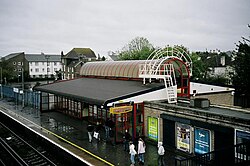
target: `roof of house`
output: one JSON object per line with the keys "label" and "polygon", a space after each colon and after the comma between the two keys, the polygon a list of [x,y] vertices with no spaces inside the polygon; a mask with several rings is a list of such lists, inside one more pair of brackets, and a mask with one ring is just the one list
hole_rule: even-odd
{"label": "roof of house", "polygon": [[81,100],[90,104],[102,105],[105,106],[109,103],[122,100],[131,97],[139,95],[150,92],[156,90],[165,88],[164,84],[156,83],[149,84],[144,86],[141,81],[135,81],[113,80],[108,79],[88,78],[79,78],[77,79],[64,81],[38,86],[34,88],[36,90],[49,93],[71,98],[77,100]]}
{"label": "roof of house", "polygon": [[7,60],[12,58],[21,54],[24,54],[24,52],[21,52],[17,53],[12,53],[4,57],[1,57],[5,59],[3,60]]}
{"label": "roof of house", "polygon": [[80,61],[73,61],[66,67],[75,67],[79,65],[82,65],[80,64],[85,62]]}
{"label": "roof of house", "polygon": [[[25,54],[25,57],[28,62],[48,62],[46,61],[51,62],[60,62],[61,60],[61,55],[57,55],[45,54]],[[48,59],[46,57],[47,55]]]}
{"label": "roof of house", "polygon": [[89,48],[73,48],[71,51],[66,54],[63,58],[70,58],[77,59],[81,57],[86,58],[92,58],[96,59],[96,56],[94,52]]}

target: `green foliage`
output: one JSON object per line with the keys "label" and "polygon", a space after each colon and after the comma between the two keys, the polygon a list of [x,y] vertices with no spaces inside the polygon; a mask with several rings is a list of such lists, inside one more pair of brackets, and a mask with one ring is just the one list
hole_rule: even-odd
{"label": "green foliage", "polygon": [[147,59],[148,56],[152,53],[154,49],[153,47],[146,38],[141,37],[137,37],[131,41],[125,46],[124,46],[122,50],[118,56],[118,59],[121,60],[142,60]]}
{"label": "green foliage", "polygon": [[15,75],[14,68],[12,65],[8,65],[7,61],[3,60],[0,62],[0,66],[2,69],[2,74],[3,84],[6,79],[6,82],[8,82],[12,81],[18,77]]}
{"label": "green foliage", "polygon": [[193,71],[192,75],[193,73],[192,78],[195,80],[203,80],[204,77],[205,79],[206,71],[207,69],[208,71],[208,68],[201,59],[201,58],[196,52],[192,52],[191,55],[192,62],[193,64],[193,68],[192,73]]}
{"label": "green foliage", "polygon": [[240,93],[243,95],[250,96],[250,57],[250,45],[246,43],[241,43],[241,41],[239,45],[237,45],[238,49],[236,53],[236,54],[233,66],[235,71],[235,73],[233,79],[233,83],[236,89],[236,92]]}

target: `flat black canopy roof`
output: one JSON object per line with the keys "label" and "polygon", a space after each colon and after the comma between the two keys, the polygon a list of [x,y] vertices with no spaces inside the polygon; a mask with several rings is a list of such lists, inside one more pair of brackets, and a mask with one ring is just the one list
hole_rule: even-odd
{"label": "flat black canopy roof", "polygon": [[87,78],[83,77],[85,78],[80,78],[72,80],[68,80],[39,86],[35,87],[34,90],[45,92],[57,95],[66,97],[77,100],[80,100],[87,103],[106,106],[108,103],[125,99],[131,97],[143,94],[160,89],[165,88],[165,85],[160,83],[155,83],[144,85],[143,86],[142,81],[115,80],[107,79],[91,78]]}

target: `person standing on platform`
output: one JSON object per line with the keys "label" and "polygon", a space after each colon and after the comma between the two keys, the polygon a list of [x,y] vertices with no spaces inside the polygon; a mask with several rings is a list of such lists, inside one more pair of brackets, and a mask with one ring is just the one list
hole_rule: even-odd
{"label": "person standing on platform", "polygon": [[144,165],[144,155],[146,147],[145,143],[142,138],[139,138],[138,145],[138,152],[139,164]]}
{"label": "person standing on platform", "polygon": [[130,143],[129,147],[129,151],[131,163],[131,166],[134,166],[135,164],[135,156],[137,153],[135,149],[135,147],[132,141],[130,141],[129,145]]}
{"label": "person standing on platform", "polygon": [[97,122],[97,124],[96,128],[94,132],[94,136],[99,142],[101,138],[99,137],[101,137],[100,134],[100,133],[102,126],[100,122]]}
{"label": "person standing on platform", "polygon": [[106,141],[109,141],[110,139],[110,135],[109,131],[110,131],[109,123],[110,119],[108,117],[107,120],[106,119],[104,127],[105,129],[105,137]]}
{"label": "person standing on platform", "polygon": [[90,144],[92,142],[92,138],[94,129],[94,126],[90,124],[87,126],[88,136]]}
{"label": "person standing on platform", "polygon": [[162,142],[158,142],[158,156],[159,154],[158,159],[158,166],[165,166],[164,156],[165,150],[163,146],[163,143]]}
{"label": "person standing on platform", "polygon": [[130,134],[129,134],[128,130],[125,130],[124,141],[124,151],[130,152],[129,151],[129,142],[131,138]]}

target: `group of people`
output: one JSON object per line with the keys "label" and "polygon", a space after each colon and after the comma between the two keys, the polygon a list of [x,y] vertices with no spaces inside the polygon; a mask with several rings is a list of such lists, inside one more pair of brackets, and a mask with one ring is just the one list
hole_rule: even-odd
{"label": "group of people", "polygon": [[[138,153],[138,164],[140,165],[144,165],[145,159],[144,160],[144,155],[146,151],[146,146],[144,140],[140,137],[138,140],[137,151],[135,150],[135,146],[133,142],[131,141],[131,137],[128,131],[129,130],[126,130],[124,136],[124,151],[129,152],[130,156],[131,166],[134,166],[135,164],[135,157]],[[98,121],[96,127],[91,124],[90,123],[87,127],[89,142],[91,143],[93,139],[93,137],[99,141],[100,141],[100,133],[102,126],[103,125],[99,122]],[[114,124],[111,119],[107,119],[104,126],[105,130],[105,137],[106,141],[109,141],[112,136],[112,129],[114,126]],[[158,165],[161,166],[165,166],[164,160],[164,156],[165,150],[163,146],[162,142],[158,142]]]}
{"label": "group of people", "polygon": [[146,148],[145,142],[144,142],[142,138],[139,138],[138,142],[137,151],[136,153],[135,146],[131,140],[129,143],[129,151],[131,163],[131,166],[134,166],[135,162],[135,157],[138,151],[138,161],[139,165],[144,165],[145,159],[144,161],[144,156]]}
{"label": "group of people", "polygon": [[[101,140],[100,132],[103,126],[102,126],[101,122],[97,122],[96,127],[94,125],[90,124],[89,123],[87,127],[89,142],[91,143],[93,139],[93,137],[99,141]],[[114,122],[110,119],[108,118],[106,121],[104,126],[105,130],[105,137],[106,141],[109,141],[111,136],[113,136],[113,132],[112,128],[114,127]]]}
{"label": "group of people", "polygon": [[100,136],[101,124],[100,126],[99,121],[96,126],[96,127],[91,124],[88,124],[87,128],[89,141],[91,143],[93,139],[93,137],[97,139],[99,142],[100,140]]}
{"label": "group of people", "polygon": [[[139,138],[138,145],[138,155],[139,165],[144,165],[144,156],[146,148],[145,142],[144,142],[142,138]],[[158,142],[158,166],[165,166],[165,163],[164,158],[165,150],[162,142]],[[129,143],[129,151],[131,163],[131,166],[134,166],[135,164],[135,157],[137,153],[135,149],[135,146],[131,140]]]}

